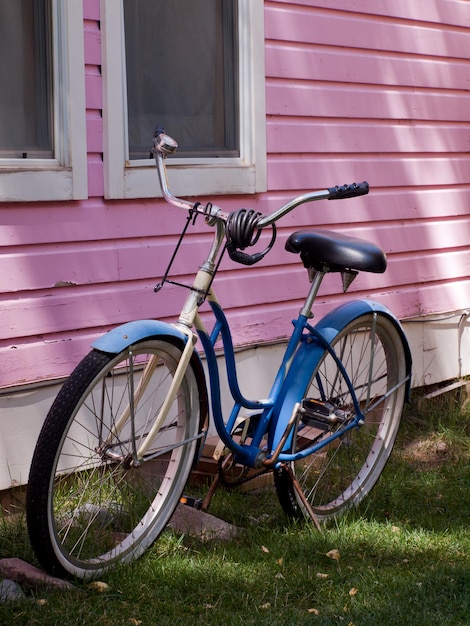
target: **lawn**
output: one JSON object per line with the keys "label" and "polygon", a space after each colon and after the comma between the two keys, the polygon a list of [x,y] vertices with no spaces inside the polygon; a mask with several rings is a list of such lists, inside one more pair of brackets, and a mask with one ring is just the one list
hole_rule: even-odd
{"label": "lawn", "polygon": [[[283,515],[273,490],[247,494],[217,490],[210,512],[240,527],[239,537],[229,542],[204,542],[167,531],[138,563],[112,571],[101,586],[77,582],[74,592],[32,592],[22,601],[0,605],[0,624],[91,625],[171,625],[200,623],[222,625],[252,624],[289,625],[296,624],[362,626],[448,626],[470,625],[470,417],[451,401],[434,405],[431,411],[407,410],[396,447],[377,487],[360,507],[320,533],[310,524],[293,523]],[[21,523],[3,522],[1,527],[0,558],[15,556],[34,562]]]}

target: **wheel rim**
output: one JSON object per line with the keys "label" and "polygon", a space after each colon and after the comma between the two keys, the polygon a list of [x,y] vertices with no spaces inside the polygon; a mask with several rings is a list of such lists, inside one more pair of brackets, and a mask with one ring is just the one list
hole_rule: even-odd
{"label": "wheel rim", "polygon": [[[398,335],[388,319],[368,316],[352,323],[335,340],[334,349],[341,359],[356,392],[361,410],[365,417],[364,425],[349,431],[315,454],[293,464],[293,469],[305,495],[317,516],[324,519],[338,515],[351,506],[359,503],[375,484],[390,454],[398,429],[404,397],[404,384],[389,392],[405,379],[405,362]],[[326,355],[314,375],[306,396],[331,403],[347,422],[354,420],[356,416],[350,392],[331,355]],[[297,450],[304,448],[316,437],[319,442],[322,437],[333,434],[334,428],[324,435],[318,430],[300,421],[293,447]],[[296,495],[297,505],[305,515],[302,504]]]}
{"label": "wheel rim", "polygon": [[[135,468],[130,462],[134,451],[133,440],[139,445],[160,408],[176,368],[180,351],[172,346],[159,347],[143,344],[133,349],[131,378],[130,359],[115,358],[94,380],[85,392],[63,436],[55,462],[54,478],[50,487],[49,522],[57,559],[66,570],[79,576],[101,570],[117,561],[125,561],[137,557],[164,528],[178,500],[188,476],[194,452],[199,419],[189,419],[195,385],[190,368],[175,400],[147,455],[167,451]],[[130,380],[137,389],[149,355],[154,361],[153,371],[145,390],[135,405],[135,422],[132,428],[128,422],[118,435],[112,435],[116,417],[124,412],[129,404]]]}

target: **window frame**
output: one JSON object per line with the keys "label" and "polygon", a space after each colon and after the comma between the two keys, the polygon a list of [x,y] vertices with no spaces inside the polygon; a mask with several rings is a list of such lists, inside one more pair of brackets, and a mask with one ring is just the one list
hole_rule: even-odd
{"label": "window frame", "polygon": [[[266,132],[264,38],[264,0],[238,0],[239,44],[239,118],[240,157],[167,159],[171,190],[179,196],[219,194],[251,194],[267,190],[266,157]],[[128,160],[127,101],[123,4],[121,0],[101,0],[101,10],[103,65],[104,182],[105,198],[116,199],[148,198],[161,196],[153,160]],[[149,149],[152,144],[149,136]]]}
{"label": "window frame", "polygon": [[83,28],[83,10],[82,3],[75,0],[52,0],[53,74],[53,139],[54,158],[47,159],[33,158],[29,159],[7,158],[0,159],[0,202],[22,202],[82,199],[87,197],[88,190],[87,173],[84,45]]}

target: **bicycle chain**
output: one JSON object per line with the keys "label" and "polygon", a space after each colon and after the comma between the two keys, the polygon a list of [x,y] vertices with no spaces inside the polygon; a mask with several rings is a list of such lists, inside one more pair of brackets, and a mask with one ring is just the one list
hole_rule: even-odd
{"label": "bicycle chain", "polygon": [[247,475],[251,468],[243,466],[243,472],[241,477],[234,480],[227,480],[224,474],[224,470],[222,466],[223,458],[218,460],[218,474],[221,484],[228,488],[234,488],[247,483],[253,480],[259,476],[263,475],[272,471],[271,468],[262,469],[248,476]]}

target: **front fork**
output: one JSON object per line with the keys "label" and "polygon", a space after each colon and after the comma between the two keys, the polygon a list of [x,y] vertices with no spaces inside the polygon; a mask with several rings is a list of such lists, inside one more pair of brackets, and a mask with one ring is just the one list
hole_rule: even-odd
{"label": "front fork", "polygon": [[180,327],[179,330],[187,337],[182,354],[175,371],[168,392],[156,418],[151,427],[138,448],[136,444],[135,429],[135,409],[146,390],[158,363],[158,357],[153,354],[143,370],[142,377],[136,389],[134,385],[134,362],[133,345],[129,346],[128,350],[129,366],[128,403],[111,430],[100,446],[98,452],[113,460],[114,456],[111,450],[116,440],[125,426],[130,422],[133,451],[132,458],[126,459],[126,463],[130,466],[139,466],[155,439],[162,426],[175,399],[182,382],[193,353],[194,348],[197,338],[191,330],[185,327]]}

